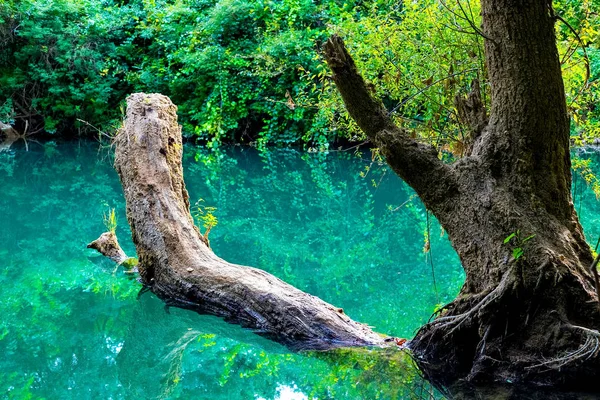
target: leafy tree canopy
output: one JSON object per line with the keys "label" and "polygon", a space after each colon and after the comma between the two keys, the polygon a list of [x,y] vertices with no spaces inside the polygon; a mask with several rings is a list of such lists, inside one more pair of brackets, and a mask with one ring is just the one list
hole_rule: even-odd
{"label": "leafy tree canopy", "polygon": [[[362,134],[347,115],[319,52],[322,44],[331,33],[342,33],[369,81],[395,117],[438,146],[460,156],[464,147],[465,127],[461,125],[454,104],[454,96],[467,93],[476,77],[482,82],[483,100],[488,101],[480,25],[479,0],[427,0],[423,1],[351,0],[346,2],[299,0],[102,0],[56,0],[11,0],[0,3],[0,121],[27,120],[30,130],[40,126],[43,117],[46,131],[94,134],[99,130],[111,132],[122,118],[122,100],[134,91],[157,92],[170,96],[178,106],[185,134],[197,136],[213,148],[224,142],[255,143],[260,146],[298,144],[326,149],[333,142],[363,140]],[[600,120],[596,108],[600,98],[600,60],[598,18],[600,5],[594,1],[555,0],[556,13],[565,21],[556,23],[570,111],[573,117],[572,137],[579,145],[600,136]]]}

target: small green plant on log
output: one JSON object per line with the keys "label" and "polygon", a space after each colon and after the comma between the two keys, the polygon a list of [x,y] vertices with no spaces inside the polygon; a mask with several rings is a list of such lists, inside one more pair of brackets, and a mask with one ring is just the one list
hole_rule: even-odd
{"label": "small green plant on log", "polygon": [[504,244],[508,244],[512,242],[514,245],[513,250],[512,248],[513,257],[516,261],[520,259],[524,254],[524,247],[525,243],[534,238],[535,234],[522,238],[520,230],[516,230],[518,231],[512,233],[504,239]]}
{"label": "small green plant on log", "polygon": [[115,210],[116,209],[112,208],[107,211],[108,212],[103,213],[103,222],[108,232],[115,233],[116,231],[117,223]]}
{"label": "small green plant on log", "polygon": [[194,205],[192,209],[192,215],[197,222],[203,226],[205,230],[202,234],[204,238],[208,241],[208,236],[212,228],[213,228],[218,224],[218,220],[214,213],[216,211],[216,207],[203,205],[205,199],[199,199]]}

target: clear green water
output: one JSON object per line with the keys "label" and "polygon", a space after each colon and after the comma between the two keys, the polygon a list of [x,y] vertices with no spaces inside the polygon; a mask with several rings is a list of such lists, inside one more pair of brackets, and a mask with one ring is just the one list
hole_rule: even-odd
{"label": "clear green water", "polygon": [[[111,166],[109,152],[89,143],[71,144],[35,146],[28,152],[20,149],[0,154],[0,353],[0,398],[94,399],[300,399],[427,398],[432,390],[399,354],[374,355],[372,351],[353,351],[336,354],[296,354],[217,318],[171,308],[169,313],[150,292],[137,298],[140,285],[104,259],[85,247],[104,230],[102,213],[115,206],[119,222],[117,233],[126,252],[134,254],[124,213],[124,203],[118,178]],[[186,147],[184,160],[185,176],[191,198],[217,207],[218,226],[209,235],[215,252],[229,261],[262,268],[298,287],[343,308],[348,315],[382,332],[408,338],[428,319],[437,304],[452,300],[464,278],[457,257],[434,219],[428,224],[425,210],[411,190],[385,167],[371,162],[370,154],[346,152],[312,154],[283,149],[262,155],[252,149],[229,148],[221,154],[209,154],[198,148]],[[581,183],[575,197],[590,238],[600,234],[598,201]],[[422,251],[429,231],[432,253]],[[434,262],[437,292],[433,281],[430,254]]]}

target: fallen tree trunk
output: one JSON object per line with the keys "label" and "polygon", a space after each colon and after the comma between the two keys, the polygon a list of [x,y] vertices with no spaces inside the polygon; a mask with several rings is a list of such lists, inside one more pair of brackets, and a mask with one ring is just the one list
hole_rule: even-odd
{"label": "fallen tree trunk", "polygon": [[[353,321],[341,309],[299,290],[264,271],[254,268],[232,264],[216,256],[194,223],[190,211],[189,197],[183,180],[182,165],[182,144],[181,129],[177,122],[176,107],[166,96],[137,93],[127,98],[127,114],[124,126],[118,133],[115,140],[115,167],[121,179],[127,206],[127,216],[139,259],[138,270],[143,283],[167,304],[224,317],[226,321],[241,325],[296,350],[326,350],[339,347],[360,346],[384,346],[394,340],[374,332],[366,325]],[[100,238],[90,245],[117,262],[122,262],[126,256],[105,233],[104,239]]]}
{"label": "fallen tree trunk", "polygon": [[3,140],[0,143],[0,152],[10,149],[13,143],[17,141],[20,137],[17,131],[10,125],[0,122],[0,136]]}

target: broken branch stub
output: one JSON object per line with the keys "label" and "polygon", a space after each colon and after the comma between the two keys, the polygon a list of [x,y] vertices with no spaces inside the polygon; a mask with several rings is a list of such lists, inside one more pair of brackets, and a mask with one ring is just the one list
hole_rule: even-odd
{"label": "broken branch stub", "polygon": [[128,258],[122,249],[119,244],[116,236],[114,232],[109,231],[104,233],[97,239],[87,245],[88,248],[91,248],[96,250],[103,255],[107,257],[117,264],[121,264],[127,260]]}
{"label": "broken branch stub", "polygon": [[115,167],[121,179],[127,206],[127,216],[139,259],[138,269],[143,282],[158,296],[171,304],[205,313],[224,317],[226,321],[239,324],[296,350],[322,350],[351,346],[382,346],[392,340],[372,331],[368,326],[353,321],[339,309],[318,298],[299,290],[264,271],[254,268],[232,264],[215,255],[193,222],[190,212],[189,196],[183,180],[182,163],[182,142],[181,129],[177,122],[176,106],[164,95],[136,93],[127,98],[127,113],[124,125],[115,138]]}
{"label": "broken branch stub", "polygon": [[17,131],[10,125],[0,122],[0,152],[9,150],[13,143],[17,141],[20,137]]}

